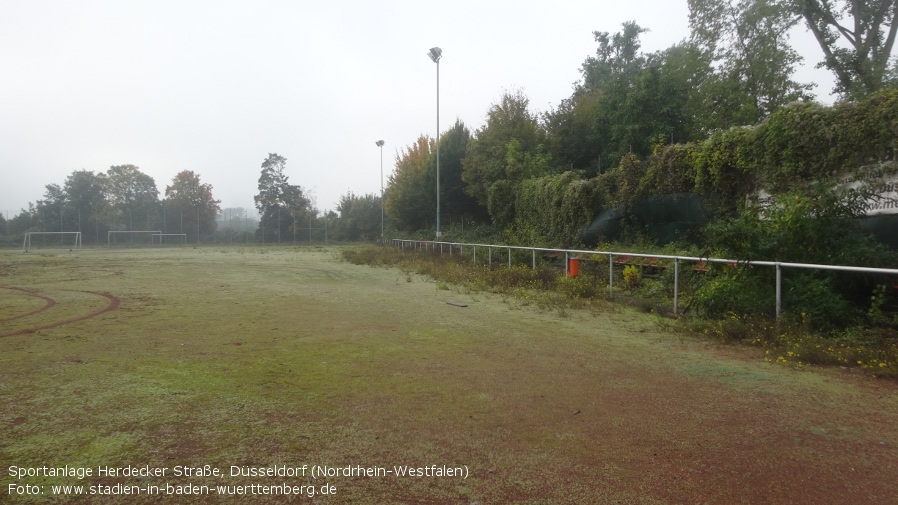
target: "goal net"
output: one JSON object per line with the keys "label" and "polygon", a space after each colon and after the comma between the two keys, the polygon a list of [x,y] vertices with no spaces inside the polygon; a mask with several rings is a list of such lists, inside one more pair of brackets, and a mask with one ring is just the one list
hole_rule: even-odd
{"label": "goal net", "polygon": [[[71,248],[76,249],[80,249],[82,244],[82,237],[81,232],[27,232],[24,234],[23,247],[23,251],[27,252],[32,249],[33,245],[32,236],[51,235],[59,235],[61,240],[59,244],[65,247],[66,239],[65,235],[69,235],[73,236],[73,242],[69,242]],[[43,241],[39,241],[39,245],[48,245]]]}
{"label": "goal net", "polygon": [[182,233],[156,233],[151,236],[151,240],[153,244],[158,237],[160,246],[168,242],[171,236],[173,242],[182,244],[186,244],[186,234]]}

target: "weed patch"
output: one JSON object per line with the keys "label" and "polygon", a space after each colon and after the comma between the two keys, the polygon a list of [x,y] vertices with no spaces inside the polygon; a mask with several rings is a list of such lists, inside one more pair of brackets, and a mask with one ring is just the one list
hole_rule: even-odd
{"label": "weed patch", "polygon": [[428,251],[401,252],[391,248],[372,246],[361,246],[345,249],[342,253],[345,260],[355,264],[365,264],[375,266],[395,266],[408,275],[412,273],[429,277],[437,281],[437,289],[448,290],[450,285],[457,285],[468,290],[489,292],[509,296],[517,301],[519,306],[532,306],[540,310],[555,311],[564,317],[570,308],[594,308],[605,302],[605,290],[608,282],[591,275],[582,275],[577,278],[567,278],[563,270],[555,266],[539,265],[535,268],[524,264],[517,264],[509,267],[496,263],[492,265],[476,263],[470,257],[459,255],[435,255]]}
{"label": "weed patch", "polygon": [[[566,317],[571,309],[607,310],[608,271],[595,261],[584,261],[580,277],[567,278],[563,269],[549,265],[512,264],[511,268],[500,262],[486,264],[475,262],[472,256],[440,254],[424,250],[403,251],[388,247],[361,246],[342,250],[343,257],[352,263],[379,266],[394,266],[406,273],[428,276],[437,282],[437,289],[448,290],[452,284],[470,290],[500,294],[514,308],[529,307]],[[852,328],[825,333],[810,323],[810,315],[802,314],[799,320],[774,322],[772,316],[759,309],[756,316],[748,317],[729,311],[720,318],[703,317],[704,311],[689,317],[681,317],[671,325],[674,331],[691,334],[726,343],[736,343],[764,348],[766,360],[799,368],[812,364],[860,368],[879,377],[898,377],[898,340],[889,328]],[[671,269],[654,278],[645,277],[638,266],[626,266],[623,270],[621,286],[616,285],[615,299],[647,313],[667,314],[673,287]],[[752,297],[751,293],[726,276],[716,276],[702,284],[694,274],[686,273],[680,288],[702,287],[695,294],[697,302],[704,307],[718,302],[720,310],[734,297]],[[754,298],[751,303],[769,305],[767,301]]]}
{"label": "weed patch", "polygon": [[765,352],[765,360],[800,369],[809,365],[824,365],[850,367],[858,367],[878,377],[898,378],[898,342],[892,332],[874,328],[854,328],[830,334],[824,334],[814,330],[806,319],[795,321],[784,320],[779,323],[763,318],[742,317],[730,312],[724,318],[717,320],[683,319],[676,325],[680,330],[728,343],[736,342],[763,348]]}

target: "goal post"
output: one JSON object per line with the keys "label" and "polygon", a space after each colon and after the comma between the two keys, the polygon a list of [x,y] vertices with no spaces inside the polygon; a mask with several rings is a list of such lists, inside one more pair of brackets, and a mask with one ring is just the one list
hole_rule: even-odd
{"label": "goal post", "polygon": [[151,243],[155,243],[155,239],[158,237],[160,245],[163,245],[166,237],[181,237],[181,243],[186,245],[186,233],[155,233],[151,235]]}
{"label": "goal post", "polygon": [[76,232],[72,231],[70,232],[27,232],[24,234],[23,247],[23,252],[28,252],[32,247],[32,241],[31,239],[33,235],[74,235],[74,240],[73,249],[80,249],[82,245],[82,237],[81,232]]}
{"label": "goal post", "polygon": [[122,230],[120,231],[116,230],[112,230],[107,232],[107,243],[108,247],[112,247],[112,237],[116,234],[149,234],[151,238],[151,244],[152,242],[152,236],[155,234],[159,234],[162,232],[158,230]]}

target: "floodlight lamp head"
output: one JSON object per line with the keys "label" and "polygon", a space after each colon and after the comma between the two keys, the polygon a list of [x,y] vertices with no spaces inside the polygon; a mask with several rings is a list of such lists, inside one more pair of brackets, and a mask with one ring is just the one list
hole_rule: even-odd
{"label": "floodlight lamp head", "polygon": [[382,140],[380,140],[376,142],[376,144],[378,147],[382,147],[384,145],[384,141]]}
{"label": "floodlight lamp head", "polygon": [[441,57],[442,50],[438,47],[433,47],[428,54],[429,57],[436,63],[438,63]]}

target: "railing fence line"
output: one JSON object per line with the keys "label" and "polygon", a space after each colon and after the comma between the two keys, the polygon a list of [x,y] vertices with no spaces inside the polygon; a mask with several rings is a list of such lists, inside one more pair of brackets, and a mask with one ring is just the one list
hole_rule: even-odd
{"label": "railing fence line", "polygon": [[485,247],[488,251],[488,265],[492,265],[492,248],[506,249],[508,256],[508,268],[512,266],[512,250],[532,251],[532,268],[536,268],[536,251],[565,254],[565,274],[569,274],[570,260],[582,256],[609,256],[609,297],[614,298],[614,257],[629,257],[673,260],[674,274],[673,313],[678,314],[679,290],[679,267],[680,261],[700,263],[719,263],[750,266],[775,266],[776,274],[775,290],[776,296],[776,318],[780,319],[782,308],[782,268],[797,268],[883,274],[890,275],[898,275],[898,269],[879,268],[838,265],[831,265],[796,263],[765,261],[744,261],[720,258],[680,256],[659,254],[560,249],[502,245],[412,240],[406,239],[393,239],[393,246],[403,249],[410,246],[416,250],[426,250],[429,245],[435,255],[437,243],[442,256],[444,245],[448,246],[450,257],[454,246],[459,246],[459,255],[463,256],[464,246],[472,247],[473,260],[476,264],[476,247]]}

